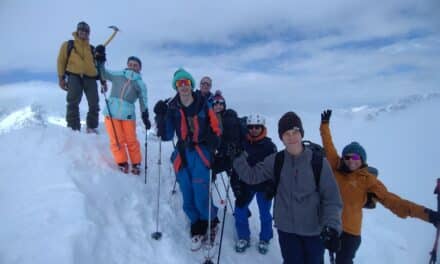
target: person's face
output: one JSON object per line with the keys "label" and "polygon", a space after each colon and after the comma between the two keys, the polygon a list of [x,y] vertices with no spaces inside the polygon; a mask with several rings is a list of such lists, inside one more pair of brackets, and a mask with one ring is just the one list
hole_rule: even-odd
{"label": "person's face", "polygon": [[200,86],[200,90],[203,95],[209,94],[211,89],[211,81],[207,79],[205,79],[201,81]]}
{"label": "person's face", "polygon": [[88,40],[89,38],[90,30],[84,29],[78,29],[77,31],[77,35],[79,39],[84,40]]}
{"label": "person's face", "polygon": [[344,155],[343,159],[345,164],[350,170],[350,171],[354,171],[358,169],[362,166],[362,160],[360,156],[358,154],[354,153],[350,153],[345,155]]}
{"label": "person's face", "polygon": [[141,69],[141,67],[137,61],[133,60],[129,60],[127,63],[127,68],[136,72],[139,73]]}
{"label": "person's face", "polygon": [[247,126],[249,134],[252,137],[257,137],[261,134],[263,130],[263,126],[259,125],[249,125]]}
{"label": "person's face", "polygon": [[214,102],[213,107],[214,112],[217,113],[221,112],[225,110],[224,104],[222,103],[216,102],[218,103]]}
{"label": "person's face", "polygon": [[300,129],[295,127],[296,128],[291,129],[287,131],[282,134],[282,141],[283,143],[287,148],[292,147],[297,147],[302,144],[302,137],[300,131]]}
{"label": "person's face", "polygon": [[183,96],[187,96],[191,94],[192,89],[191,88],[191,81],[188,79],[179,79],[181,80],[177,80],[176,83],[177,90],[179,94],[179,95]]}

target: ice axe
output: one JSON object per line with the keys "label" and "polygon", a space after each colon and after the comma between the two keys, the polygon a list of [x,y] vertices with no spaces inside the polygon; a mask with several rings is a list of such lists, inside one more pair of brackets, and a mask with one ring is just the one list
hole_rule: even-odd
{"label": "ice axe", "polygon": [[108,27],[112,29],[113,29],[113,33],[111,35],[105,42],[103,45],[106,46],[111,42],[117,33],[119,31],[120,31],[118,27],[113,25]]}

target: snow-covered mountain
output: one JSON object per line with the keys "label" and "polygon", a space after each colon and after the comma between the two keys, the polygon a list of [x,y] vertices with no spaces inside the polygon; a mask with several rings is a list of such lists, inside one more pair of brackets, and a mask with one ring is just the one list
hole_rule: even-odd
{"label": "snow-covered mountain", "polygon": [[[142,147],[147,137],[148,149],[147,184],[144,184],[144,170],[139,177],[123,174],[117,171],[110,153],[107,135],[101,123],[98,135],[73,132],[64,127],[65,98],[55,84],[31,82],[0,87],[0,144],[3,148],[0,155],[0,207],[2,211],[0,226],[0,263],[201,263],[204,259],[203,251],[192,253],[189,249],[190,240],[188,222],[182,210],[180,193],[171,194],[175,178],[169,162],[172,147],[170,142],[162,142],[162,157],[159,222],[159,230],[164,234],[160,241],[153,240],[149,235],[156,230],[159,142],[152,133],[147,136],[140,122],[137,131]],[[331,125],[335,143],[339,151],[346,144],[354,140],[359,141],[367,150],[369,163],[380,169],[379,177],[391,191],[407,199],[435,209],[435,197],[432,193],[436,179],[439,175],[438,158],[440,154],[438,140],[439,93],[404,98],[385,106],[335,110]],[[355,263],[423,263],[428,261],[435,233],[433,226],[416,219],[401,220],[379,205],[377,209],[365,210],[362,243]],[[233,249],[235,238],[233,217],[229,209],[226,218],[221,263],[281,263],[281,258],[276,235],[270,246],[270,252],[264,256],[259,254],[254,246],[243,254],[237,254]],[[318,127],[321,112],[303,112],[299,109],[293,109],[303,117],[306,138],[320,143]],[[282,113],[281,109],[277,115],[268,116],[269,134],[281,148],[277,133],[276,122]],[[253,215],[251,219],[252,243],[257,243],[259,221],[256,205],[252,204]],[[223,217],[223,205],[214,190],[214,200],[221,208],[219,217]],[[84,99],[81,108],[83,118],[87,107]],[[225,191],[219,179],[217,183],[223,197]],[[256,111],[251,103],[240,107]],[[274,111],[286,107],[274,105]]]}

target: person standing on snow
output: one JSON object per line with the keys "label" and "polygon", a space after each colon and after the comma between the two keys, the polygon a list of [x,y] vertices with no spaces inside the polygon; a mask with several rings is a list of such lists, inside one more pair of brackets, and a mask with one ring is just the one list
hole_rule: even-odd
{"label": "person standing on snow", "polygon": [[343,148],[342,157],[339,156],[333,142],[329,126],[332,110],[324,110],[321,115],[321,120],[320,131],[322,140],[326,155],[334,174],[339,187],[343,202],[342,221],[341,249],[336,254],[336,264],[352,264],[356,253],[360,246],[361,242],[362,209],[367,201],[367,193],[373,193],[377,201],[378,201],[399,217],[404,218],[411,216],[432,223],[437,226],[440,220],[440,217],[438,213],[409,201],[402,199],[398,196],[388,191],[384,184],[368,171],[367,156],[365,149],[358,142],[352,142]]}
{"label": "person standing on snow", "polygon": [[[285,146],[282,165],[279,172],[279,180],[278,185],[275,189],[274,212],[275,225],[278,230],[279,243],[283,260],[287,264],[301,263],[308,264],[322,264],[324,254],[324,247],[333,249],[339,247],[339,234],[341,230],[341,216],[342,204],[339,190],[328,162],[325,157],[321,156],[322,166],[319,181],[315,182],[314,170],[311,162],[315,153],[310,146],[305,145],[302,141],[304,134],[301,119],[293,112],[286,112],[278,122],[278,130],[279,136]],[[257,184],[269,180],[276,182],[275,175],[275,167],[276,157],[280,152],[269,155],[264,160],[251,167],[248,163],[246,154],[239,147],[230,149],[229,155],[234,157],[233,166],[241,180],[249,184]]]}
{"label": "person standing on snow", "polygon": [[140,175],[140,164],[142,160],[140,146],[136,133],[136,120],[135,107],[134,103],[139,99],[141,115],[146,130],[150,129],[151,125],[149,120],[147,96],[147,88],[143,81],[140,73],[142,66],[141,60],[134,56],[130,56],[127,61],[127,68],[121,71],[115,72],[106,70],[104,66],[105,59],[105,48],[102,44],[96,47],[96,58],[102,79],[112,81],[112,87],[108,101],[108,107],[104,111],[106,129],[110,138],[110,147],[115,161],[122,172],[129,173],[128,155],[131,162],[131,172],[135,175]]}
{"label": "person standing on snow", "polygon": [[176,71],[173,76],[172,86],[178,93],[168,104],[161,100],[157,102],[154,108],[158,136],[165,141],[171,140],[176,133],[178,141],[171,157],[176,175],[183,197],[183,209],[191,224],[191,235],[192,241],[191,250],[195,251],[200,249],[207,233],[208,221],[211,221],[211,240],[215,237],[219,221],[217,217],[218,208],[213,203],[209,204],[210,176],[209,172],[211,165],[213,152],[218,146],[221,134],[221,129],[217,118],[206,98],[193,91],[195,82],[191,74],[181,68]]}
{"label": "person standing on snow", "polygon": [[67,109],[66,116],[67,126],[74,130],[81,130],[79,107],[83,93],[85,94],[88,102],[89,110],[87,114],[87,132],[90,133],[92,132],[97,133],[99,110],[99,98],[96,81],[98,74],[94,61],[93,46],[89,45],[90,26],[85,22],[79,22],[77,26],[77,30],[73,33],[74,41],[65,41],[62,45],[60,49],[57,61],[57,69],[60,89],[67,91]]}
{"label": "person standing on snow", "polygon": [[[213,179],[216,179],[216,175],[224,171],[230,176],[232,167],[232,160],[226,155],[228,146],[231,142],[235,142],[237,141],[244,142],[247,132],[242,120],[238,117],[237,112],[230,108],[226,109],[226,102],[220,90],[217,90],[212,98],[213,109],[216,114],[223,132],[221,138],[220,146],[217,149],[214,156],[214,161],[212,167],[212,171]],[[236,135],[235,133],[237,126],[241,128]]]}
{"label": "person standing on snow", "polygon": [[[258,249],[261,254],[267,254],[269,242],[273,238],[272,221],[272,216],[270,212],[272,204],[272,199],[265,198],[265,192],[268,184],[272,184],[271,180],[253,185],[247,184],[239,179],[237,174],[233,173],[231,177],[231,185],[236,198],[234,215],[235,219],[235,225],[238,237],[235,247],[236,252],[244,252],[250,245],[249,212],[249,206],[255,196],[256,196],[260,217],[260,229]],[[250,166],[254,166],[256,163],[261,162],[269,155],[277,152],[276,146],[267,135],[267,130],[265,126],[265,118],[259,114],[252,114],[247,117],[246,121],[248,132],[243,145],[244,149],[248,155],[247,162]]]}

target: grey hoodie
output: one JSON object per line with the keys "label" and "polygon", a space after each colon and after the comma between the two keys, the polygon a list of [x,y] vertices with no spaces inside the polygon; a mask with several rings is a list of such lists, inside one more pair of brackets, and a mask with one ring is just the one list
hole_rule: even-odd
{"label": "grey hoodie", "polygon": [[[312,150],[305,146],[303,153],[297,156],[290,155],[285,149],[284,162],[281,170],[280,179],[274,205],[274,215],[275,227],[284,232],[305,236],[310,236],[319,235],[322,230],[323,226],[329,226],[341,233],[341,221],[342,203],[338,187],[330,167],[327,160],[324,157],[320,179],[319,192],[316,191],[315,181],[311,164],[312,154]],[[263,162],[258,163],[254,167],[250,167],[246,160],[246,154],[241,155],[235,159],[233,165],[241,180],[249,184],[256,184],[270,179],[274,180],[274,165],[276,153],[266,157]]]}

